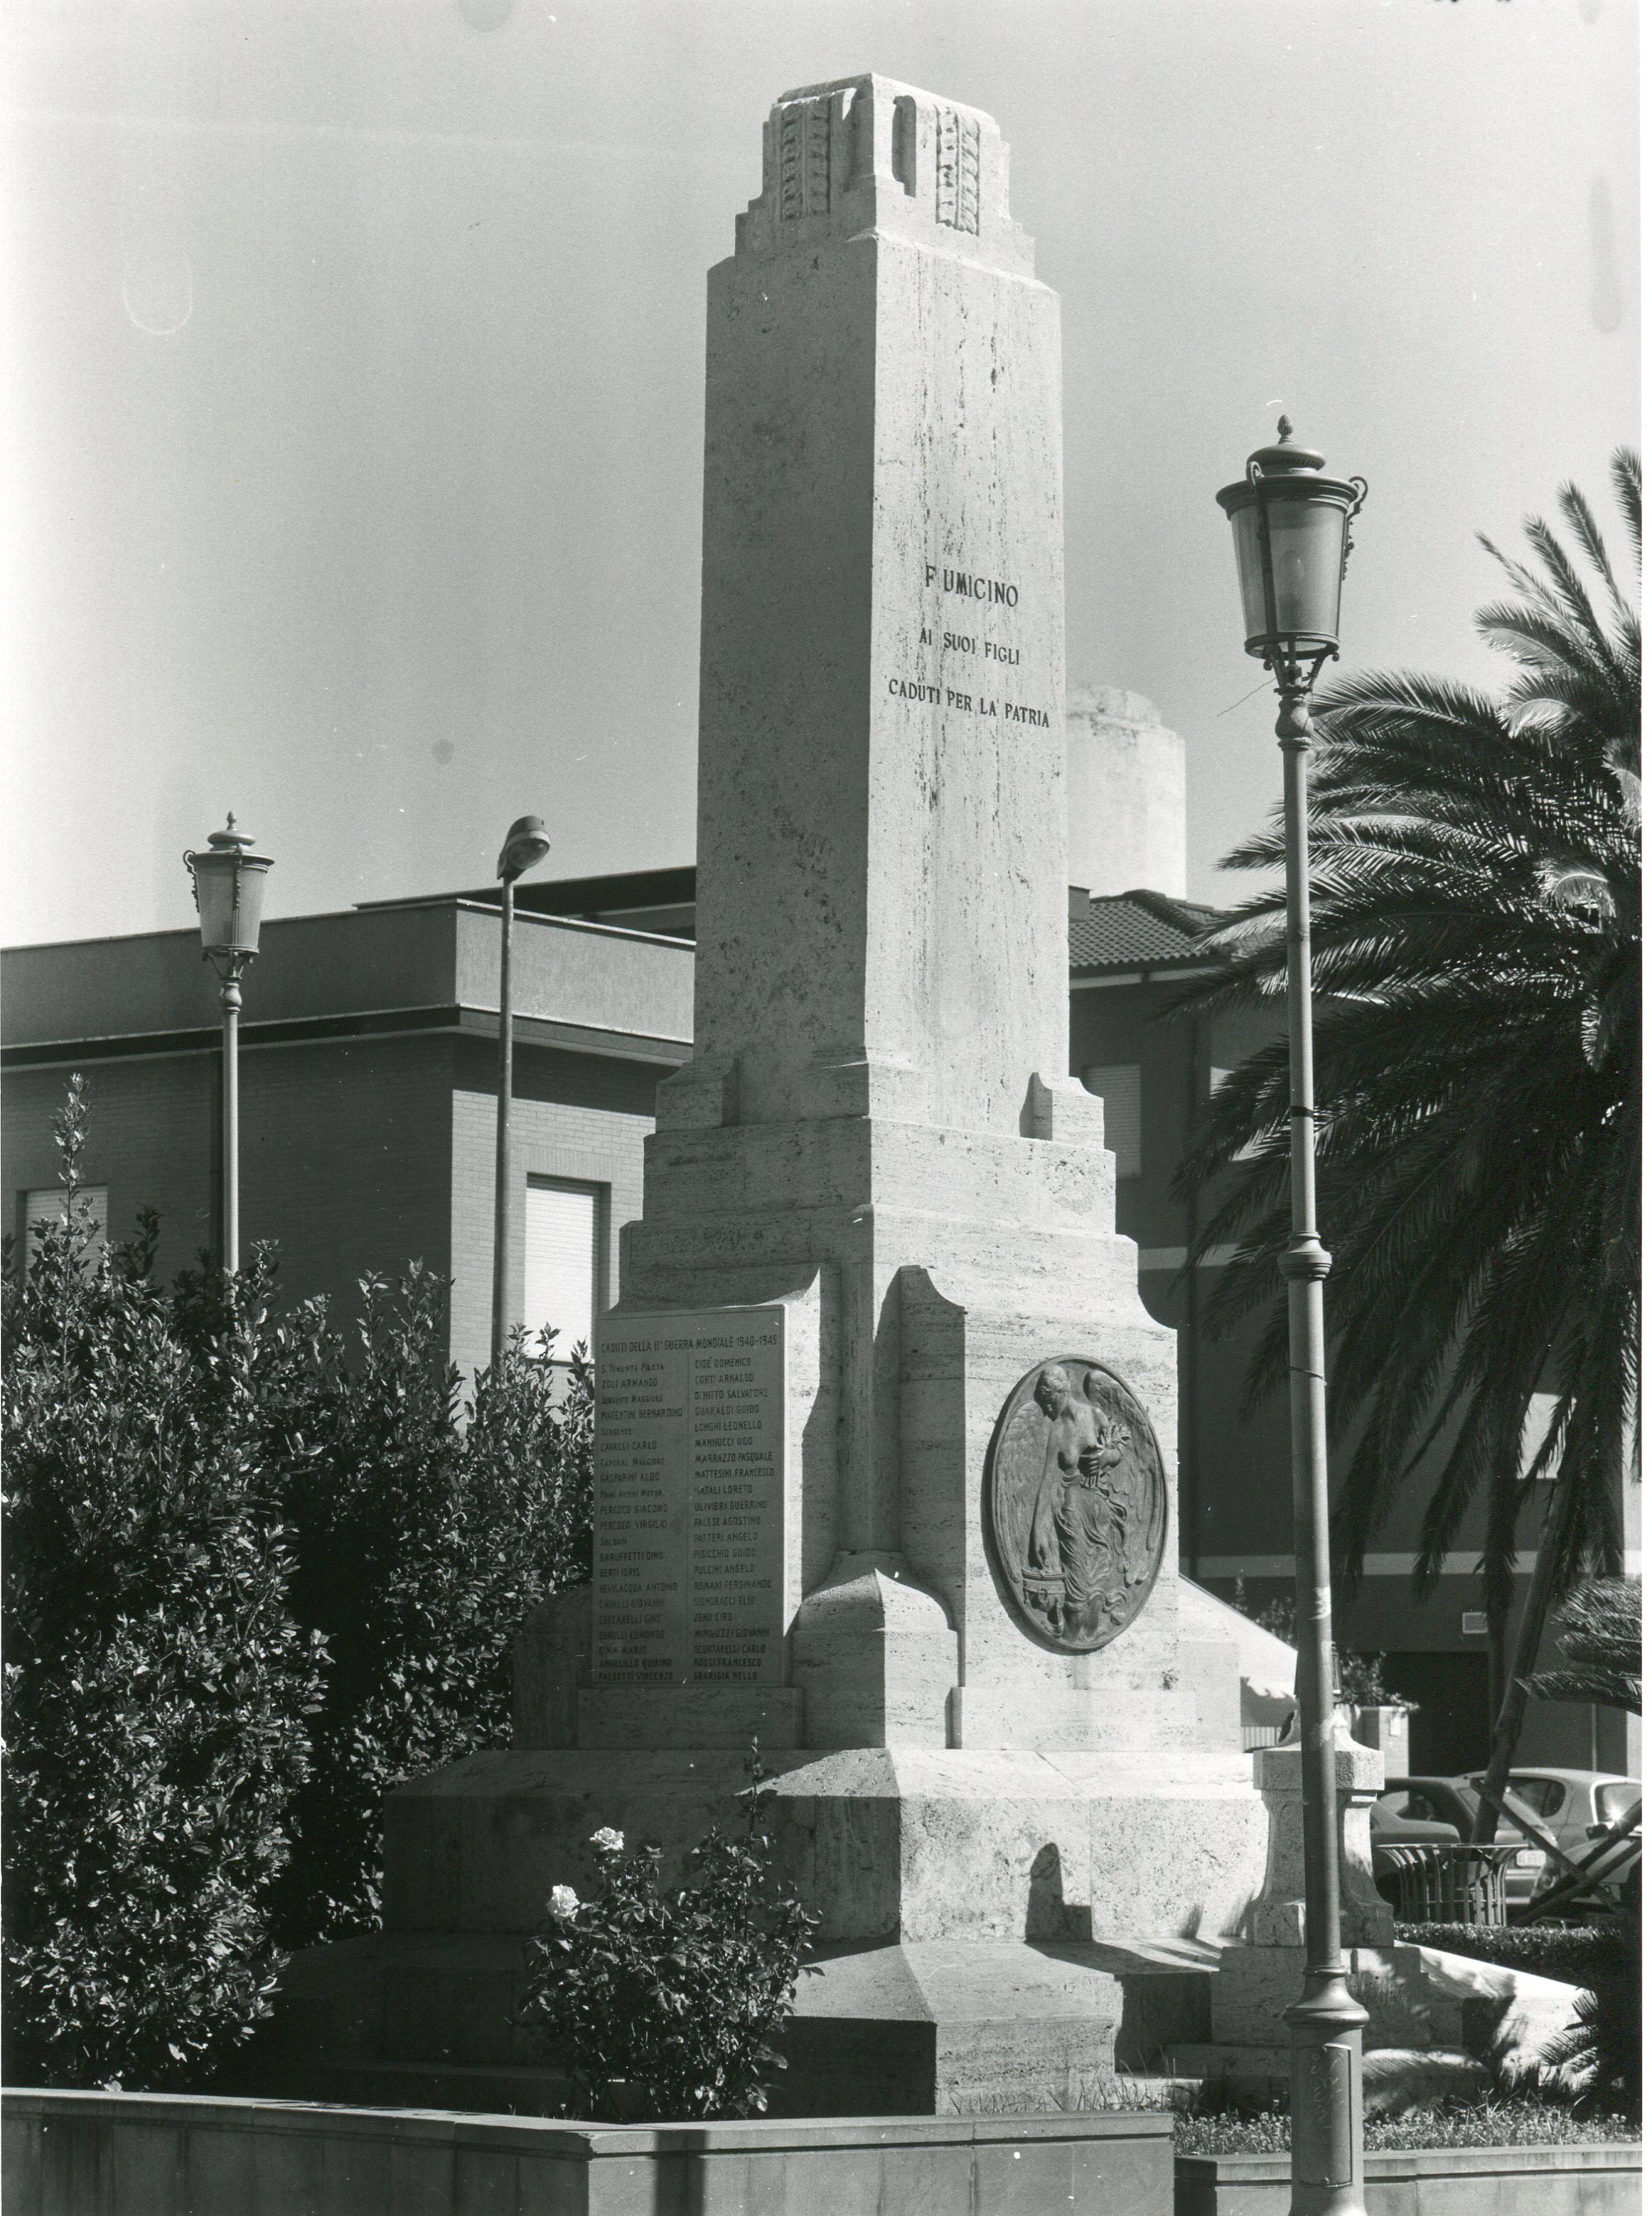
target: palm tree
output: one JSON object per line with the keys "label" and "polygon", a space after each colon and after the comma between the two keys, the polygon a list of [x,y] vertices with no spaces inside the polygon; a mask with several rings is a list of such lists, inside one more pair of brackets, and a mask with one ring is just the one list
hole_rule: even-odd
{"label": "palm tree", "polygon": [[[1637,1383],[1640,625],[1584,496],[1568,483],[1559,504],[1589,583],[1546,522],[1527,520],[1531,567],[1494,554],[1513,590],[1476,618],[1480,635],[1519,666],[1502,698],[1433,676],[1372,674],[1343,678],[1322,696],[1310,808],[1322,1219],[1336,1262],[1326,1291],[1334,1354],[1331,1420],[1345,1456],[1333,1531],[1344,1589],[1357,1582],[1366,1547],[1427,1457],[1434,1463],[1415,1566],[1426,1591],[1476,1504],[1484,1515],[1483,1586],[1500,1665],[1513,1588],[1517,1529],[1539,1485],[1548,1501],[1536,1570],[1495,1738],[1489,1783],[1502,1789],[1549,1598],[1592,1569],[1621,1569],[1620,1492]],[[1256,1395],[1285,1375],[1285,1314],[1276,1263],[1289,1233],[1288,1049],[1280,1037],[1232,1072],[1182,1173],[1183,1193],[1222,1180],[1188,1264],[1223,1245],[1237,1250],[1211,1307],[1217,1325],[1267,1306],[1250,1382]],[[1283,890],[1275,883],[1236,909],[1209,941],[1228,957],[1224,979],[1188,996],[1204,1008],[1284,1006]],[[1620,451],[1612,464],[1615,496],[1640,564],[1639,461]],[[1228,857],[1227,866],[1279,871],[1284,851],[1279,823]],[[1538,1393],[1554,1396],[1535,1453],[1526,1433]]]}
{"label": "palm tree", "polygon": [[1587,1580],[1569,1592],[1553,1614],[1554,1640],[1563,1659],[1560,1666],[1529,1677],[1524,1689],[1532,1697],[1554,1701],[1588,1702],[1640,1714],[1642,1704],[1642,1595],[1639,1578],[1601,1578]]}

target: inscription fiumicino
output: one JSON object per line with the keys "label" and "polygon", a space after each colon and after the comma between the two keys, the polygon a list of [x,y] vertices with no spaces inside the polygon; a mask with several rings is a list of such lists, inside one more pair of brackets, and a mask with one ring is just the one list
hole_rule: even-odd
{"label": "inscription fiumicino", "polygon": [[[947,681],[953,673],[930,674],[928,671],[885,675],[886,692],[891,699],[938,707],[980,720],[1051,727],[1050,711],[1038,704],[962,687],[962,668],[957,681]],[[969,672],[979,682],[1020,666],[1021,649],[1013,642],[976,632],[959,632],[930,621],[926,613],[917,633],[919,647],[934,649],[939,627],[940,654],[955,659],[971,657],[1001,666],[996,671],[979,668]],[[923,589],[962,597],[988,609],[1016,610],[1021,591],[1017,582],[926,562]]]}
{"label": "inscription fiumicino", "polygon": [[783,1683],[785,1434],[784,1310],[769,1307],[609,1317],[598,1328],[594,1524],[594,1671],[598,1684]]}

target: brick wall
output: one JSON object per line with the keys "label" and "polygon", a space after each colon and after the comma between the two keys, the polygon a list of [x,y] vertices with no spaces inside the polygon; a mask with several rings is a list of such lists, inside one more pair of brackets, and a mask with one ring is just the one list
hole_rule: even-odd
{"label": "brick wall", "polygon": [[[531,1175],[552,1176],[605,1187],[606,1282],[598,1288],[599,1308],[617,1297],[619,1228],[641,1213],[643,1142],[654,1128],[653,1093],[667,1070],[613,1059],[519,1047],[515,1056],[513,1135],[514,1169],[519,1191]],[[467,1372],[487,1361],[490,1342],[495,1159],[497,1102],[496,1050],[490,1042],[467,1040],[458,1043],[452,1111],[453,1356]],[[512,1217],[508,1288],[511,1319],[520,1317],[522,1292],[522,1207]]]}
{"label": "brick wall", "polygon": [[[283,1289],[294,1299],[323,1291],[353,1309],[357,1280],[367,1270],[394,1271],[416,1255],[441,1271],[450,1267],[448,1191],[453,1041],[430,1037],[244,1049],[241,1061],[243,1254],[260,1239],[280,1244]],[[111,1236],[130,1235],[138,1208],[152,1204],[163,1216],[157,1271],[169,1278],[217,1240],[219,1057],[213,1052],[91,1061],[86,1067],[91,1128],[83,1170],[87,1183],[108,1185]],[[20,1193],[56,1180],[51,1123],[71,1074],[68,1066],[9,1072],[3,1102],[7,1229],[16,1229]]]}
{"label": "brick wall", "polygon": [[[215,1240],[217,1195],[213,1165],[217,1140],[218,1057],[197,1054],[86,1064],[90,1132],[82,1168],[85,1182],[109,1188],[109,1237],[117,1240],[132,1236],[139,1208],[154,1205],[163,1219],[157,1266],[167,1277],[194,1261],[197,1250]],[[62,1105],[71,1068],[53,1067],[9,1071],[0,1099],[0,1141],[4,1163],[4,1230],[19,1232],[21,1196],[29,1189],[56,1184],[59,1166],[52,1135],[52,1118]]]}

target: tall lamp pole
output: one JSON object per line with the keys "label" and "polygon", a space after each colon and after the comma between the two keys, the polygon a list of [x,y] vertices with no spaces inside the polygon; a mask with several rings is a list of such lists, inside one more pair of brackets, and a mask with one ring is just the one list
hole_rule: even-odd
{"label": "tall lamp pole", "polygon": [[183,859],[190,873],[201,932],[203,958],[212,963],[219,979],[222,1026],[222,1268],[226,1277],[234,1277],[239,1270],[238,1082],[238,1030],[242,976],[257,953],[264,884],[272,860],[251,853],[251,838],[237,830],[231,813],[224,830],[209,834],[206,852],[186,852]]}
{"label": "tall lamp pole", "polygon": [[510,1215],[514,1020],[511,963],[514,920],[514,886],[518,877],[544,859],[550,843],[540,818],[530,815],[515,821],[507,834],[496,871],[502,885],[499,999],[499,1031],[490,1359],[496,1370],[503,1351],[507,1333],[507,1271]]}
{"label": "tall lamp pole", "polygon": [[1304,1993],[1285,2012],[1291,2035],[1291,2216],[1358,2216],[1364,2210],[1362,2033],[1368,2018],[1348,1990],[1341,1932],[1341,1832],[1336,1793],[1322,1286],[1331,1262],[1316,1228],[1306,768],[1313,736],[1310,695],[1323,662],[1337,655],[1341,584],[1351,541],[1349,523],[1365,499],[1365,483],[1323,477],[1324,457],[1292,443],[1292,426],[1281,416],[1279,443],[1251,455],[1244,478],[1217,494],[1233,528],[1246,630],[1245,649],[1271,670],[1281,706],[1275,728],[1284,758],[1292,1237],[1279,1264],[1288,1286],[1298,1706],[1302,1751],[1306,1962]]}

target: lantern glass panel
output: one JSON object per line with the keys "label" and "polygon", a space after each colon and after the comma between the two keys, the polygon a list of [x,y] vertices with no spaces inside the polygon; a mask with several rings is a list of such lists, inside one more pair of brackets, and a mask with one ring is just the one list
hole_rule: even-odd
{"label": "lantern glass panel", "polygon": [[1270,503],[1268,518],[1277,634],[1283,637],[1314,638],[1335,643],[1339,631],[1341,585],[1347,516],[1341,505],[1323,500],[1282,500]]}
{"label": "lantern glass panel", "polygon": [[266,859],[236,853],[197,854],[194,867],[203,948],[211,952],[236,952],[254,956],[257,952],[265,876],[270,865]]}
{"label": "lantern glass panel", "polygon": [[1232,508],[1230,517],[1242,604],[1245,637],[1249,641],[1267,632],[1267,615],[1263,576],[1259,512],[1256,503],[1252,500]]}

